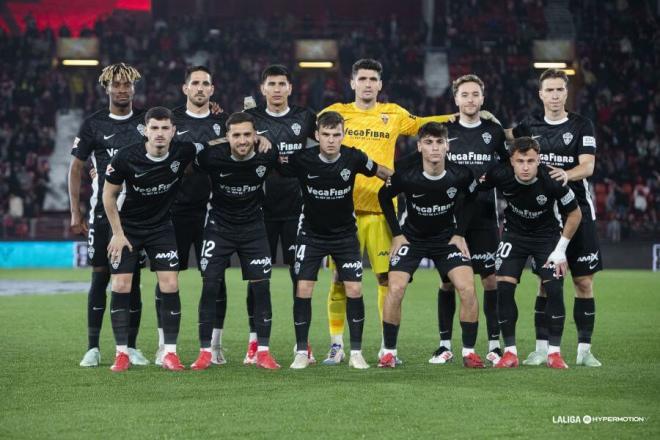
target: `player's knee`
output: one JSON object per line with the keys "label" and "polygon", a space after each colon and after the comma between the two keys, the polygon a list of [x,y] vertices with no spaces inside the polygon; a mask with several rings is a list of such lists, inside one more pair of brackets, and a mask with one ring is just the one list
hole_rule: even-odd
{"label": "player's knee", "polygon": [[345,284],[346,296],[350,298],[358,298],[362,296],[361,289],[361,283],[357,282],[347,282]]}
{"label": "player's knee", "polygon": [[485,291],[486,290],[495,290],[497,287],[497,283],[496,278],[494,274],[492,274],[482,278],[482,285]]}
{"label": "player's knee", "polygon": [[296,296],[300,298],[311,298],[314,286],[314,282],[306,281],[298,281],[297,287],[296,290]]}
{"label": "player's knee", "polygon": [[390,282],[386,301],[393,301],[399,303],[402,301],[407,286],[406,283],[396,281]]}
{"label": "player's knee", "polygon": [[159,279],[158,282],[161,292],[165,294],[169,293],[173,293],[178,291],[178,281],[176,277],[168,277],[164,279]]}
{"label": "player's knee", "polygon": [[130,293],[132,284],[130,276],[125,276],[117,275],[112,278],[112,291],[119,293]]}
{"label": "player's knee", "polygon": [[573,279],[576,296],[579,298],[593,298],[593,283],[591,277],[577,277]]}

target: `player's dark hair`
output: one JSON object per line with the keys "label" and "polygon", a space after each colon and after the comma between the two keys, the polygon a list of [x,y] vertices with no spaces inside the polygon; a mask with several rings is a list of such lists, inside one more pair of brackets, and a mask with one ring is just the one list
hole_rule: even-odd
{"label": "player's dark hair", "polygon": [[452,92],[455,97],[459,88],[462,84],[472,82],[477,83],[480,87],[482,93],[483,95],[485,87],[483,82],[477,75],[473,74],[468,74],[460,77],[453,81],[452,86]]}
{"label": "player's dark hair", "polygon": [[428,122],[420,127],[417,135],[419,140],[425,137],[430,136],[447,139],[448,135],[448,131],[447,127],[443,124],[438,122]]}
{"label": "player's dark hair", "polygon": [[354,78],[360,69],[368,70],[372,70],[377,72],[380,79],[382,76],[383,68],[382,64],[378,61],[373,59],[360,59],[353,64],[352,69],[352,77]]}
{"label": "player's dark hair", "polygon": [[186,67],[184,83],[188,83],[193,72],[202,71],[208,74],[212,82],[212,74],[210,70],[206,67],[201,65],[194,65],[196,66],[191,66],[187,68]]}
{"label": "player's dark hair", "polygon": [[98,79],[99,83],[105,88],[113,81],[126,81],[133,84],[139,80],[141,76],[137,69],[130,65],[122,62],[110,65],[104,68]]}
{"label": "player's dark hair", "polygon": [[149,120],[153,119],[158,120],[164,120],[168,119],[173,121],[172,112],[167,108],[160,106],[150,108],[146,113],[144,121],[148,125]]}
{"label": "player's dark hair", "polygon": [[543,81],[547,79],[553,79],[558,78],[564,80],[566,87],[569,82],[568,76],[565,71],[560,69],[551,68],[544,71],[541,75],[539,79],[539,89],[541,89]]}
{"label": "player's dark hair", "polygon": [[335,128],[341,125],[343,129],[344,121],[342,116],[337,112],[332,111],[328,111],[321,114],[317,119],[317,130],[322,127],[329,128]]}
{"label": "player's dark hair", "polygon": [[261,82],[264,83],[268,77],[275,76],[285,76],[288,82],[291,82],[291,76],[289,70],[285,66],[278,64],[270,65],[264,69],[261,75]]}
{"label": "player's dark hair", "polygon": [[254,128],[255,122],[253,116],[248,113],[242,112],[237,112],[232,114],[231,114],[227,120],[225,125],[227,130],[229,130],[231,125],[234,125],[246,122],[250,122]]}
{"label": "player's dark hair", "polygon": [[540,145],[537,140],[536,140],[531,137],[524,136],[524,137],[515,138],[509,150],[511,155],[512,155],[516,152],[523,154],[530,150],[534,150],[535,152],[540,153]]}

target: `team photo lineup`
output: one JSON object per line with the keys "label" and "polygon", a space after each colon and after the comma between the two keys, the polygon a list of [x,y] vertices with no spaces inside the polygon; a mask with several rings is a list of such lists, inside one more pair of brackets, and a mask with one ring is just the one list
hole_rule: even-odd
{"label": "team photo lineup", "polygon": [[[133,106],[136,83],[144,79],[136,68],[122,62],[105,66],[97,80],[108,96],[108,107],[87,116],[72,144],[68,181],[72,232],[87,238],[91,276],[87,305],[87,346],[80,367],[102,366],[100,340],[104,316],[109,315],[115,343],[113,373],[153,363],[167,370],[204,370],[228,363],[222,341],[228,302],[244,295],[227,291],[226,274],[233,256],[245,282],[248,342],[243,364],[274,371],[290,353],[274,353],[269,349],[272,324],[293,326],[295,338],[290,369],[347,364],[351,369],[396,368],[407,364],[396,351],[405,293],[416,295],[414,276],[421,264],[431,264],[438,272],[437,296],[428,305],[437,309],[438,347],[429,347],[428,368],[450,363],[459,355],[464,368],[546,366],[552,369],[602,366],[590,347],[595,321],[594,276],[603,269],[589,179],[594,171],[597,142],[592,121],[567,109],[570,79],[562,69],[547,68],[536,79],[542,112],[528,114],[512,127],[505,127],[483,105],[489,84],[473,73],[451,79],[455,114],[416,116],[397,104],[378,101],[387,67],[374,59],[355,59],[349,80],[355,101],[330,105],[318,113],[289,101],[294,85],[288,67],[272,63],[261,72],[259,100],[247,95],[243,110],[227,109],[214,100],[214,72],[201,65],[188,66],[181,85],[183,106],[140,109]],[[515,293],[529,259],[538,288],[533,310],[520,310],[520,314],[533,315],[536,345],[532,353],[518,353],[516,342],[517,307]],[[312,349],[309,338],[312,315],[312,298],[318,274],[327,262],[332,273],[330,286],[320,285],[321,295],[327,295],[328,347]],[[137,342],[143,310],[151,314],[151,292],[140,292],[145,267],[156,274],[155,307],[158,337],[157,353],[143,353]],[[272,301],[288,301],[287,296],[271,296],[271,272],[279,254],[289,273],[292,296],[290,316],[273,314]],[[178,357],[177,342],[182,319],[198,321],[199,354],[193,362]],[[378,307],[381,347],[362,346],[366,309]],[[87,216],[83,214],[81,186],[91,161],[92,193]],[[202,292],[192,292],[177,276],[183,270],[199,271]],[[180,294],[199,295],[198,312],[183,313]],[[417,138],[414,152],[396,152],[399,135]],[[462,347],[451,348],[457,298]],[[564,302],[564,283],[575,287],[572,314],[576,332],[568,325],[572,305]],[[376,292],[362,290],[362,279],[368,266],[375,276]],[[487,351],[479,354],[475,349],[480,321],[487,337]],[[562,337],[577,339],[577,353],[561,352]],[[507,203],[501,219],[497,210],[500,197]]]}

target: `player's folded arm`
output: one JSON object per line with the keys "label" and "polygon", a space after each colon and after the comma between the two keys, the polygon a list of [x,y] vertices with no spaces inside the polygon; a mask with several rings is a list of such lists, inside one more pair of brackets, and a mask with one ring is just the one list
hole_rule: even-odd
{"label": "player's folded arm", "polygon": [[393,236],[401,235],[402,233],[396,214],[393,200],[401,191],[398,185],[398,178],[395,173],[386,184],[381,187],[378,194],[378,199],[385,218]]}

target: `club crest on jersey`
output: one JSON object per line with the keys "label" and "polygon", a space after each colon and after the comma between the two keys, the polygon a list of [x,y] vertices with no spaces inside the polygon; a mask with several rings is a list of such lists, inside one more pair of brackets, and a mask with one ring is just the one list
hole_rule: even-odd
{"label": "club crest on jersey", "polygon": [[544,195],[539,195],[536,198],[536,202],[537,200],[538,204],[542,206],[546,204],[547,201],[547,197]]}
{"label": "club crest on jersey", "polygon": [[397,255],[395,255],[390,259],[390,263],[392,266],[396,266],[400,260],[400,257]]}
{"label": "club crest on jersey", "polygon": [[351,175],[351,171],[346,168],[344,168],[340,173],[340,175],[344,181],[348,181]]}
{"label": "club crest on jersey", "polygon": [[262,165],[260,165],[260,166],[256,168],[256,173],[260,178],[263,177],[266,171],[266,167]]}
{"label": "club crest on jersey", "polygon": [[389,121],[389,116],[385,114],[381,114],[380,117],[383,123],[384,124],[386,125]]}
{"label": "club crest on jersey", "polygon": [[573,137],[572,133],[568,132],[563,134],[563,140],[565,144],[565,145],[569,145],[573,138]]}
{"label": "club crest on jersey", "polygon": [[298,123],[296,122],[291,125],[291,128],[295,135],[297,136],[300,134],[302,126]]}
{"label": "club crest on jersey", "polygon": [[484,141],[486,144],[490,144],[490,143],[492,139],[492,135],[488,132],[484,132],[483,134],[482,132],[482,137]]}
{"label": "club crest on jersey", "polygon": [[202,271],[205,271],[208,265],[208,259],[205,257],[200,260],[200,267]]}
{"label": "club crest on jersey", "polygon": [[111,265],[113,269],[118,269],[120,262],[117,260],[113,260],[115,261],[112,261]]}
{"label": "club crest on jersey", "polygon": [[221,130],[221,129],[220,125],[216,123],[217,124],[214,124],[212,128],[213,128],[214,132],[217,135],[215,136],[220,136]]}
{"label": "club crest on jersey", "polygon": [[178,172],[180,166],[180,162],[175,160],[170,165],[170,167],[173,173],[177,173],[177,170]]}
{"label": "club crest on jersey", "polygon": [[297,276],[299,274],[301,266],[301,264],[298,260],[294,265],[294,272]]}
{"label": "club crest on jersey", "polygon": [[455,187],[451,187],[446,190],[448,191],[446,191],[449,198],[452,199],[454,198],[457,192],[457,190]]}
{"label": "club crest on jersey", "polygon": [[146,129],[145,125],[141,124],[140,123],[137,127],[137,131],[143,136],[145,135],[145,131]]}

